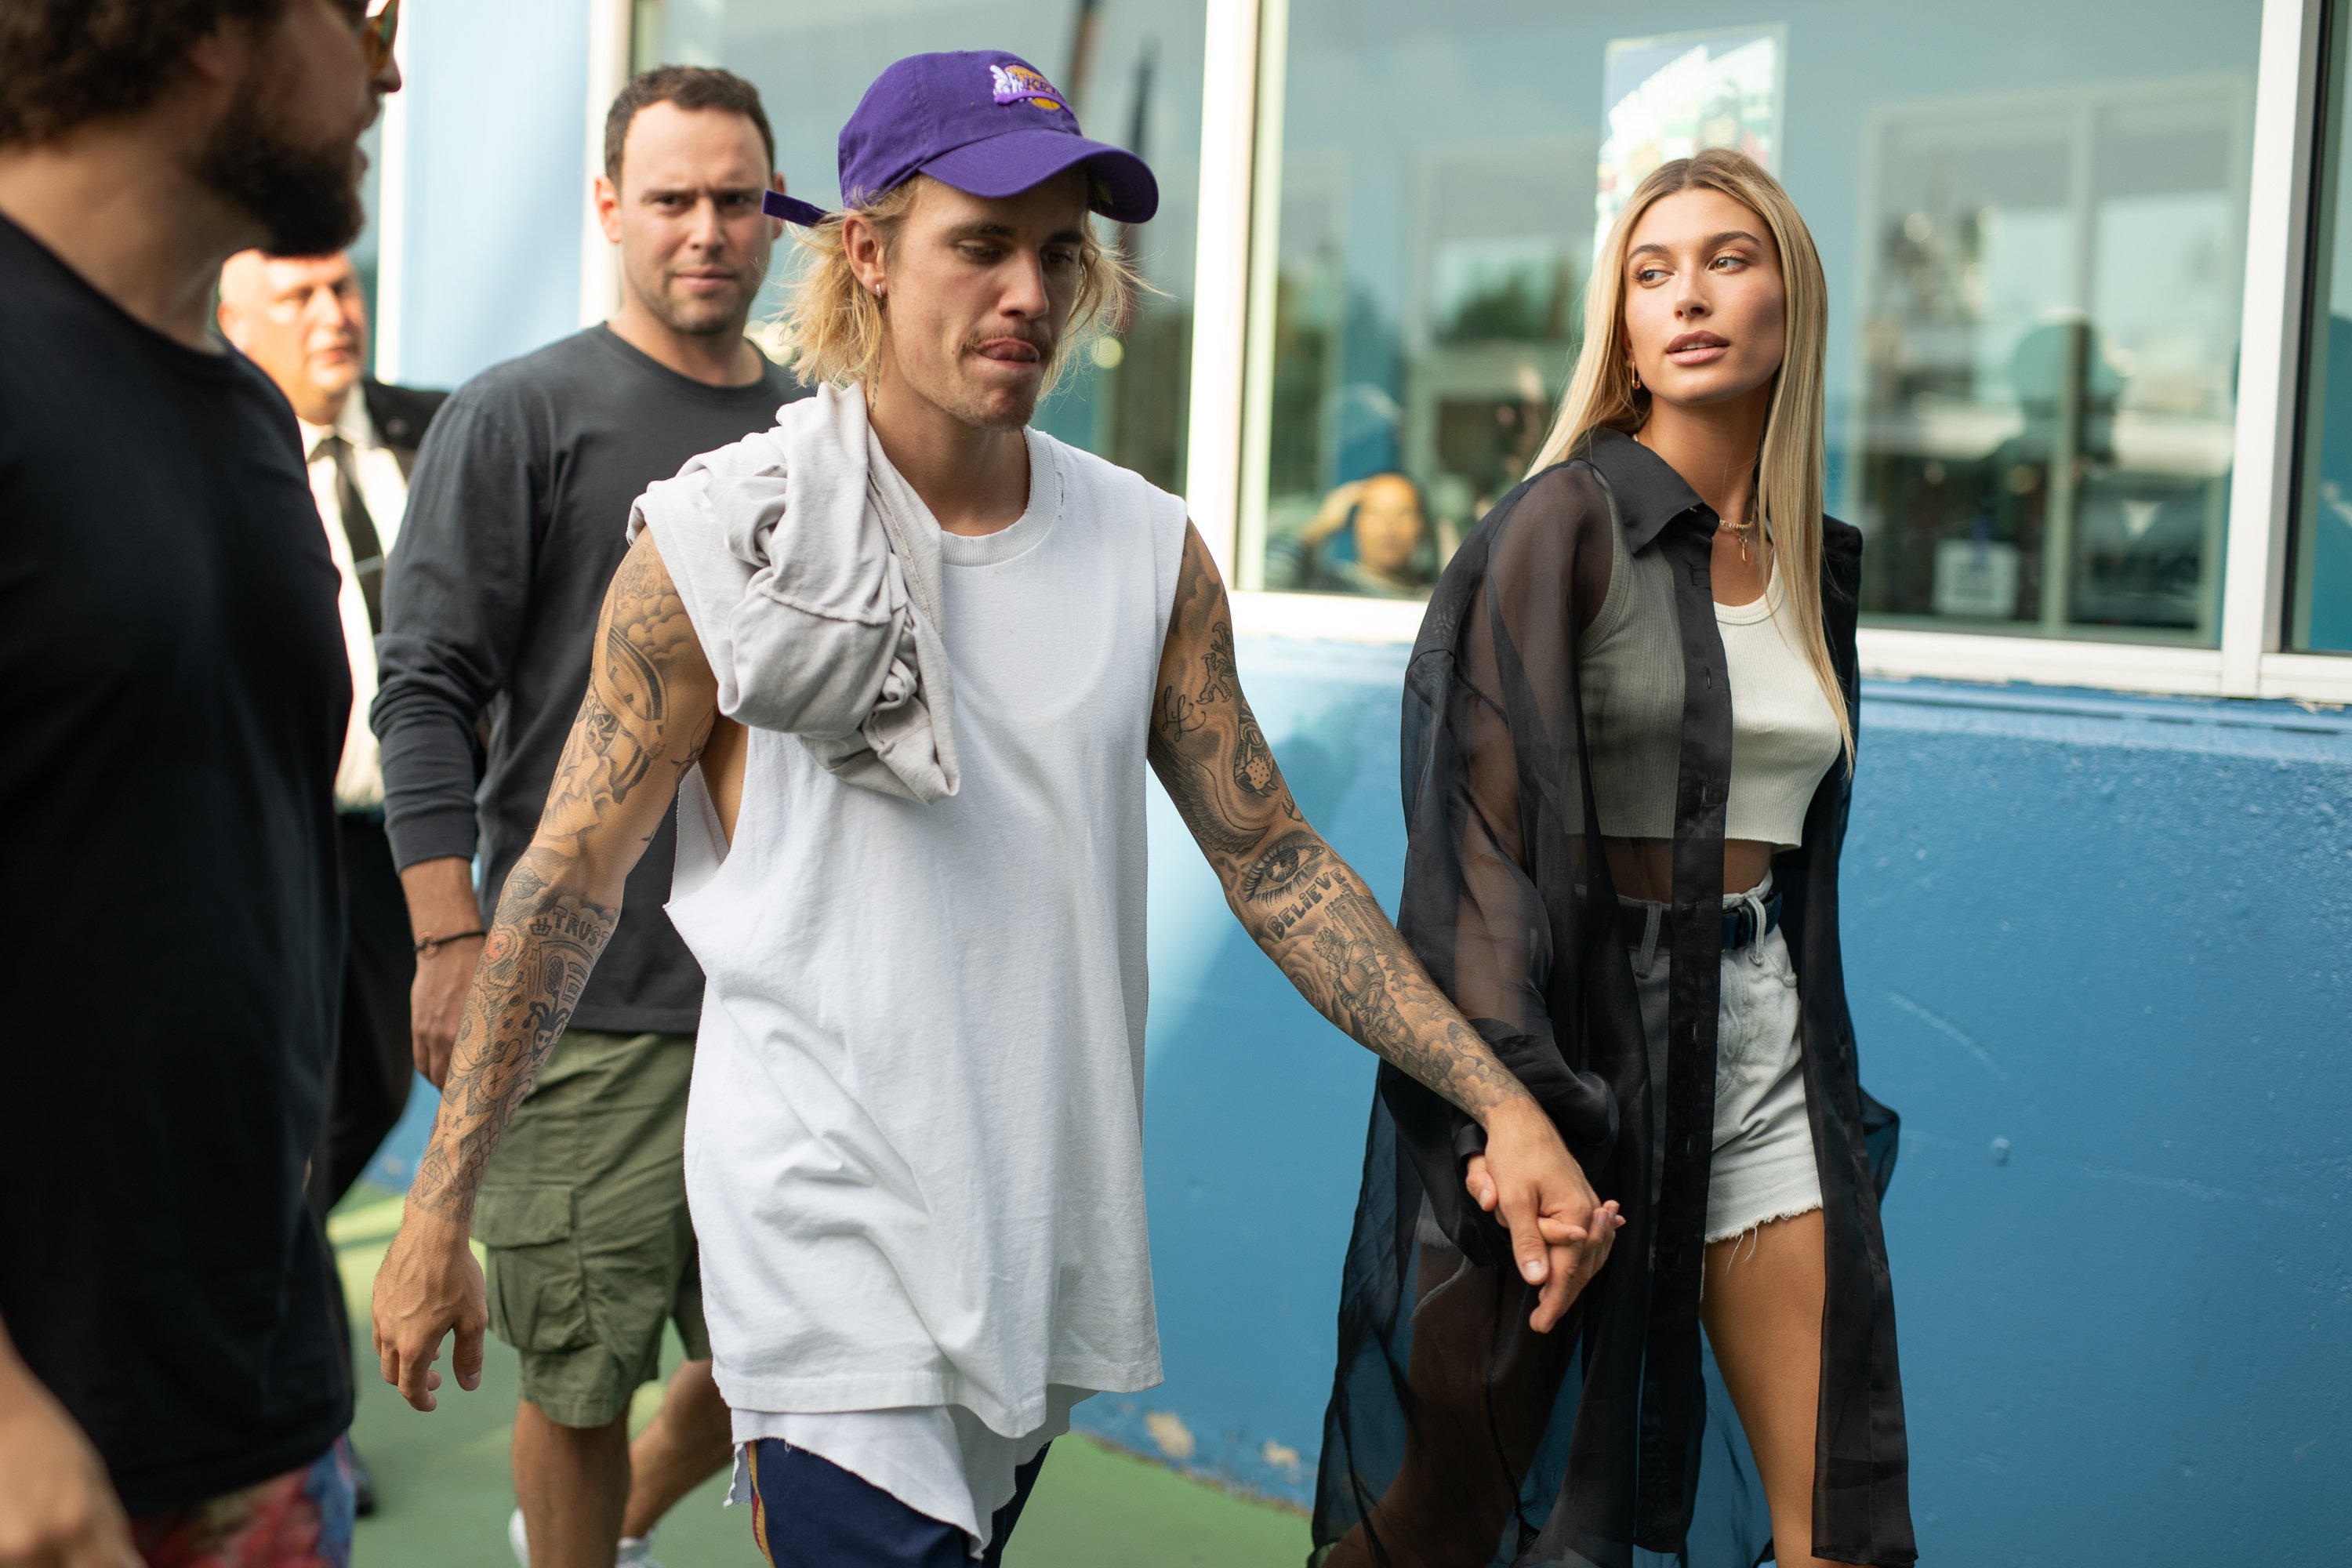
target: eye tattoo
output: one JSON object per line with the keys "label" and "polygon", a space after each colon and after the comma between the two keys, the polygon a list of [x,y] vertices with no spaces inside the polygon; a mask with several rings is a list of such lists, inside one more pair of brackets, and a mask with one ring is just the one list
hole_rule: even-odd
{"label": "eye tattoo", "polygon": [[1245,900],[1260,901],[1275,899],[1313,873],[1326,854],[1325,848],[1308,830],[1295,830],[1284,835],[1241,876],[1239,889]]}

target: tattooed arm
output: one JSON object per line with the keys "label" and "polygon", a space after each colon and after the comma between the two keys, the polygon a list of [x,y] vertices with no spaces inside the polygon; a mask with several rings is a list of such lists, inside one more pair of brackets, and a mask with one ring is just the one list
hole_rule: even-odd
{"label": "tattooed arm", "polygon": [[487,1312],[480,1271],[467,1245],[476,1194],[499,1141],[563,1029],[617,921],[625,879],[669,811],[678,780],[699,755],[717,721],[715,680],[651,535],[642,533],[614,579],[602,611],[587,689],[556,771],[534,840],[509,874],[470,987],[440,1109],[395,1241],[377,1276],[373,1328],[383,1374],[418,1409],[433,1409],[440,1374],[430,1370],[446,1333],[456,1331],[455,1370],[463,1387],[478,1384]]}
{"label": "tattooed arm", "polygon": [[1222,882],[1236,918],[1308,1001],[1345,1032],[1478,1121],[1489,1135],[1486,1153],[1471,1173],[1471,1189],[1484,1209],[1502,1211],[1524,1275],[1543,1287],[1532,1321],[1539,1330],[1550,1328],[1603,1259],[1619,1220],[1612,1205],[1601,1205],[1543,1110],[1426,974],[1360,879],[1302,817],[1238,683],[1227,592],[1197,531],[1189,531],[1159,679],[1148,753],[1160,781]]}

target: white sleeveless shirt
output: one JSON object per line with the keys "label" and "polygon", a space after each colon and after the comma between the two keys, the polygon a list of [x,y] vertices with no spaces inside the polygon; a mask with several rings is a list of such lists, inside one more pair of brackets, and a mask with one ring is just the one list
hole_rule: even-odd
{"label": "white sleeveless shirt", "polygon": [[[966,1450],[982,1429],[1016,1442],[979,1467],[1004,1472],[1087,1391],[1139,1391],[1161,1381],[1139,1160],[1146,993],[1145,739],[1187,529],[1184,504],[1130,473],[1032,430],[1030,504],[1012,527],[982,538],[941,534],[944,629],[962,771],[960,793],[927,806],[843,783],[789,734],[749,730],[740,809],[730,846],[697,770],[681,787],[672,918],[708,978],[685,1140],[686,1172],[719,1389],[738,1413],[957,1412]],[[831,1448],[872,1447],[882,1427],[832,1422],[833,1445],[799,1441],[864,1474]],[[925,1482],[866,1476],[926,1513]],[[971,1499],[983,1532],[991,1499]],[[933,1420],[934,1449],[955,1448]]]}

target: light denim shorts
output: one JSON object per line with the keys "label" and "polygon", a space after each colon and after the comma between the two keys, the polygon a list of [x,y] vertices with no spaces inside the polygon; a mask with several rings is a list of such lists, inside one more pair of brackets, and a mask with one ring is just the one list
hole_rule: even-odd
{"label": "light denim shorts", "polygon": [[[1805,1095],[1798,1032],[1800,1008],[1797,980],[1784,937],[1777,927],[1757,942],[1722,953],[1713,1140],[1705,1239],[1710,1243],[1738,1237],[1768,1222],[1811,1212],[1823,1206]],[[1663,917],[1646,922],[1655,938],[1631,950],[1651,1068],[1654,1140],[1662,1131],[1666,1076],[1669,956]],[[1726,896],[1727,910],[1754,901],[1759,910],[1772,891],[1769,875],[1753,893]],[[1621,899],[1630,910],[1664,908]]]}

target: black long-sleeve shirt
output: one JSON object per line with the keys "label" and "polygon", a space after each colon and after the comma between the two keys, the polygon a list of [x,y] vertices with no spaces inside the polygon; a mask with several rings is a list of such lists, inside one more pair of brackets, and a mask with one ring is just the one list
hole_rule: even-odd
{"label": "black long-sleeve shirt", "polygon": [[[777,368],[749,386],[716,389],[667,370],[600,325],[483,373],[456,394],[435,422],[417,461],[400,540],[388,563],[373,726],[382,744],[387,826],[397,864],[482,854],[485,922],[509,870],[530,841],[589,676],[594,626],[610,580],[625,552],[625,528],[632,503],[651,482],[673,476],[688,458],[767,427],[797,387]],[[668,818],[627,880],[621,920],[572,1016],[575,1026],[605,1030],[691,1032],[698,1023],[703,977],[663,911],[672,876],[674,829]],[[478,764],[477,717],[489,720],[487,758]]]}

